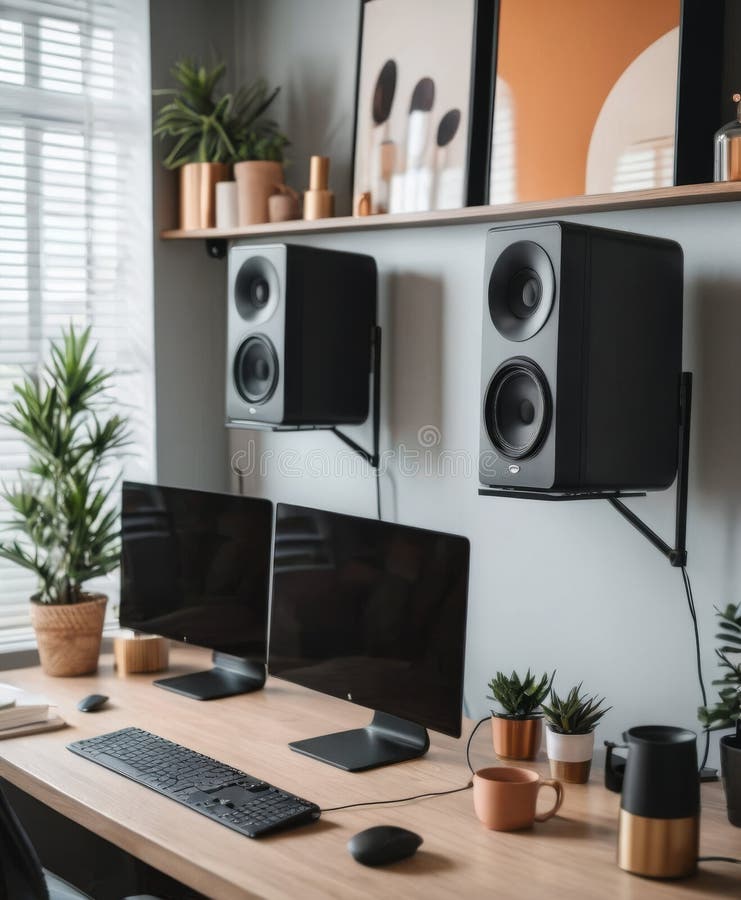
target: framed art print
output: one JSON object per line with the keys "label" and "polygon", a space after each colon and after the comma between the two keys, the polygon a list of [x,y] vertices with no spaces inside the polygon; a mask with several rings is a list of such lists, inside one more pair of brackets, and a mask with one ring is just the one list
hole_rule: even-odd
{"label": "framed art print", "polygon": [[488,175],[488,140],[492,98],[493,54],[495,0],[365,0],[363,12],[355,130],[354,196],[370,191],[372,212],[413,212],[486,203]]}

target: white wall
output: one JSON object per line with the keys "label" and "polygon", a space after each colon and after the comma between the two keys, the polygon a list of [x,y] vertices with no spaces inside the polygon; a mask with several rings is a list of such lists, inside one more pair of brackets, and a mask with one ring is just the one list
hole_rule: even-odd
{"label": "white wall", "polygon": [[[564,688],[583,679],[586,689],[605,694],[613,708],[597,738],[614,737],[634,723],[661,722],[697,727],[695,713],[699,701],[691,625],[680,574],[604,502],[554,504],[478,497],[475,461],[479,431],[479,369],[485,226],[470,226],[307,237],[303,243],[365,252],[376,256],[380,275],[380,306],[384,334],[383,449],[421,449],[417,432],[432,425],[441,433],[436,449],[470,456],[471,473],[402,475],[396,461],[383,479],[383,513],[388,519],[466,534],[472,543],[466,687],[467,710],[474,716],[487,712],[486,683],[497,669],[558,669],[557,684]],[[707,683],[714,676],[713,606],[741,600],[739,507],[741,503],[741,422],[739,344],[741,333],[741,219],[737,204],[576,216],[577,221],[674,238],[685,250],[685,367],[696,373],[688,535],[689,564],[699,615]],[[246,0],[241,6],[242,74],[260,73],[287,87],[282,106],[285,128],[296,137],[297,165],[312,151],[346,158],[353,127],[352,107],[357,3],[346,0]],[[274,453],[264,475],[233,479],[245,492],[365,515],[375,514],[372,476],[348,475],[345,450],[331,435],[238,433],[232,435],[233,450],[244,452],[250,439],[258,450]],[[630,503],[666,539],[673,537],[673,490]],[[300,475],[302,460],[279,459],[282,450],[308,454],[313,473]],[[322,459],[346,468],[338,476],[315,474]],[[367,426],[354,434],[369,441]],[[313,122],[308,144],[303,128]]]}
{"label": "white wall", "polygon": [[[225,490],[228,454],[223,408],[223,386],[225,331],[225,261],[208,260],[203,242],[164,242],[158,237],[161,229],[177,227],[177,175],[161,167],[162,150],[157,140],[153,149],[155,346],[157,423],[157,470],[160,483],[214,490]],[[209,62],[212,52],[225,58],[233,75],[234,70],[233,39],[234,5],[230,0],[221,0],[216,4],[207,0],[150,0],[152,83],[154,89],[174,86],[169,71],[175,60],[189,55]],[[163,100],[155,98],[155,112]]]}
{"label": "white wall", "polygon": [[[479,497],[475,463],[469,473],[437,475],[435,453],[431,454],[433,474],[402,475],[395,460],[382,482],[384,518],[468,535],[472,543],[466,690],[467,707],[473,716],[486,713],[486,683],[497,669],[558,669],[557,683],[564,688],[584,679],[585,688],[605,694],[613,706],[599,737],[615,736],[628,726],[652,721],[693,726],[698,699],[690,621],[680,575],[605,502],[547,503]],[[713,607],[741,598],[739,509],[741,476],[737,461],[741,440],[741,373],[737,366],[741,318],[741,260],[737,257],[741,230],[736,204],[580,217],[579,221],[674,238],[686,249],[685,367],[696,373],[688,535],[689,567],[699,613],[707,681],[713,673]],[[385,338],[382,449],[407,448],[423,451],[417,432],[432,425],[441,433],[438,448],[475,460],[479,435],[479,359],[485,226],[462,227],[306,238],[305,242],[340,249],[360,249],[377,257],[380,275],[380,306]],[[234,433],[234,448],[245,450],[250,439],[265,456],[266,475],[240,479],[245,493],[370,516],[374,514],[373,477],[317,475],[319,461],[342,467],[344,448],[332,435]],[[673,534],[673,490],[630,502],[650,524],[670,540]],[[284,451],[312,454],[308,460],[279,456]],[[367,427],[355,435],[368,441]]]}

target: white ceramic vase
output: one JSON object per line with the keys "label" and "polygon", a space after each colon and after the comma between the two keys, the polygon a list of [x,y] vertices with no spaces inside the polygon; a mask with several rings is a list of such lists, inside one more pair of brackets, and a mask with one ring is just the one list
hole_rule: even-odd
{"label": "white ceramic vase", "polygon": [[584,734],[564,734],[553,731],[549,725],[546,729],[546,747],[552,776],[566,782],[573,783],[586,783],[589,778],[594,748],[594,731]]}

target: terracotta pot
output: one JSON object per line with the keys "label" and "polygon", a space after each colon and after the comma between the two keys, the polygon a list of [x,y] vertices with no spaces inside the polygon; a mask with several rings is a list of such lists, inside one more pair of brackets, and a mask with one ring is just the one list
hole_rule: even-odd
{"label": "terracotta pot", "polygon": [[551,773],[553,777],[569,783],[586,783],[589,779],[594,748],[594,731],[584,734],[564,734],[555,732],[548,726],[546,732],[546,744]]}
{"label": "terracotta pot", "polygon": [[222,163],[188,163],[180,168],[179,228],[185,230],[191,230],[214,227],[216,206],[215,195],[215,184],[231,179],[231,165]]}
{"label": "terracotta pot", "polygon": [[85,594],[85,601],[74,604],[47,604],[31,600],[31,619],[36,635],[41,665],[46,674],[54,676],[74,676],[94,673],[97,669],[107,597],[102,594]]}
{"label": "terracotta pot", "polygon": [[540,747],[542,736],[542,717],[536,716],[523,719],[514,719],[492,714],[492,730],[494,750],[497,756],[503,759],[524,760],[534,760]]}
{"label": "terracotta pot", "polygon": [[234,164],[234,172],[237,185],[239,227],[269,222],[269,213],[268,198],[278,190],[278,186],[284,183],[282,163],[270,161],[245,161]]}

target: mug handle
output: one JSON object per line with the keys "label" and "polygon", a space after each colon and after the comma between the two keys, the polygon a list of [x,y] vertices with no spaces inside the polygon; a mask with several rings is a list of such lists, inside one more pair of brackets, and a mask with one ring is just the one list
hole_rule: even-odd
{"label": "mug handle", "polygon": [[549,786],[553,788],[556,794],[556,800],[554,806],[548,811],[535,817],[535,822],[544,822],[556,815],[562,805],[564,794],[564,790],[561,782],[554,779],[542,779],[538,785],[538,793],[543,786]]}

